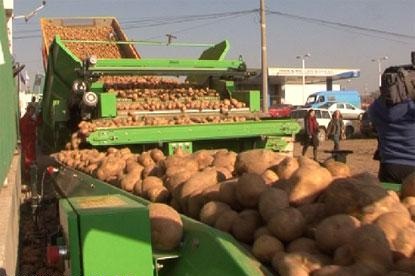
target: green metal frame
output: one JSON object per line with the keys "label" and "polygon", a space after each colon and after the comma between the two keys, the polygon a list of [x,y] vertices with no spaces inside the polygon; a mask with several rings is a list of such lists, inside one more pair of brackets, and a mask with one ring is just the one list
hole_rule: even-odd
{"label": "green metal frame", "polygon": [[[260,100],[259,91],[241,92],[235,92],[234,79],[246,76],[246,65],[242,59],[234,60],[225,60],[226,54],[229,50],[229,42],[225,40],[205,50],[198,59],[138,59],[132,58],[110,59],[98,59],[95,65],[88,68],[93,80],[103,75],[183,75],[195,80],[205,80],[208,87],[217,87],[221,93],[221,98],[233,97],[244,101],[252,113],[260,110]],[[221,140],[236,148],[250,149],[245,146],[239,147],[240,139],[251,139],[242,143],[246,145],[259,145],[258,139],[266,140],[267,136],[289,136],[299,131],[299,125],[294,121],[275,121],[249,121],[237,123],[178,126],[139,127],[108,129],[99,129],[95,132],[91,133],[87,140],[92,146],[127,145],[142,145],[172,143],[191,142],[195,149],[203,141],[212,140],[211,145],[216,144]],[[40,136],[44,150],[51,152],[62,149],[68,141],[72,131],[69,127],[70,116],[68,107],[68,103],[72,94],[72,85],[75,80],[82,79],[83,63],[64,45],[72,41],[62,40],[57,35],[50,47],[46,82],[42,104],[43,111],[43,124]],[[100,118],[112,118],[118,115],[116,108],[117,99],[112,95],[104,92],[103,83],[96,81],[91,84],[91,91],[96,92],[99,97],[98,109],[96,113]]]}
{"label": "green metal frame", "polygon": [[87,140],[90,144],[97,146],[120,145],[149,143],[180,142],[186,141],[205,140],[235,139],[242,138],[267,136],[286,135],[292,135],[300,130],[300,126],[292,120],[266,120],[264,121],[249,121],[241,123],[205,124],[166,126],[133,127],[125,128],[103,129],[98,129],[94,132],[90,134]]}

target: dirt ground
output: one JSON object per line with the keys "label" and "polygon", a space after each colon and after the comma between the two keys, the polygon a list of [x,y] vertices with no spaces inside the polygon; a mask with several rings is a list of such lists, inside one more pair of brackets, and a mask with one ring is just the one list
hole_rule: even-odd
{"label": "dirt ground", "polygon": [[[342,140],[340,143],[340,149],[345,150],[350,150],[354,153],[347,155],[347,163],[350,167],[353,174],[362,172],[366,171],[371,173],[377,175],[379,164],[379,162],[372,159],[374,153],[377,145],[377,140],[373,138],[371,139],[358,139]],[[333,148],[333,143],[330,139],[320,144],[318,151],[318,161],[323,162],[329,158],[330,158],[330,154],[323,151],[334,149]],[[294,149],[294,156],[301,156],[302,147],[300,143],[296,143]],[[308,157],[312,157],[312,147],[309,147],[306,156]]]}

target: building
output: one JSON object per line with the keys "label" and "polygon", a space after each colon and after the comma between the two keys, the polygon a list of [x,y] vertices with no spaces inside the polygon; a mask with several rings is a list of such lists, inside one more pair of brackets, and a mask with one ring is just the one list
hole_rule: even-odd
{"label": "building", "polygon": [[[301,68],[291,68],[272,67],[268,68],[269,94],[269,105],[283,103],[295,105],[303,105],[309,95],[315,92],[327,90],[340,90],[341,88],[338,81],[354,78],[358,78],[360,75],[360,69],[323,68],[308,68],[304,70]],[[262,76],[260,70],[255,70],[256,76],[241,83],[237,86],[241,89],[259,90],[261,87]],[[305,81],[303,86],[303,72]]]}

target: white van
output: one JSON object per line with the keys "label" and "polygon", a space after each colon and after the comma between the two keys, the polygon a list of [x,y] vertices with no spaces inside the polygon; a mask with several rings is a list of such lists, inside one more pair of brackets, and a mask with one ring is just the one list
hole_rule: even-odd
{"label": "white van", "polygon": [[[318,137],[320,142],[326,141],[327,136],[327,131],[328,125],[332,117],[332,112],[325,109],[313,108],[317,121],[319,125],[319,132]],[[300,125],[302,129],[299,133],[300,137],[304,132],[304,119],[307,113],[310,108],[302,108],[300,109],[296,109],[291,112],[291,118],[295,119]],[[343,120],[345,127],[345,133],[347,139],[351,138],[355,131],[355,129],[351,120]]]}

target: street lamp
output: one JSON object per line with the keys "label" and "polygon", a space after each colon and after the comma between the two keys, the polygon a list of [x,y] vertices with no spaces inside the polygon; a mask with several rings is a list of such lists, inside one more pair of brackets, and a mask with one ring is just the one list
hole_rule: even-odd
{"label": "street lamp", "polygon": [[302,91],[303,105],[305,101],[305,59],[311,57],[311,55],[312,54],[308,53],[301,56],[297,56],[296,59],[301,59],[302,63]]}
{"label": "street lamp", "polygon": [[388,57],[387,56],[383,56],[383,57],[375,59],[370,60],[373,62],[377,62],[378,64],[378,69],[379,83],[379,87],[381,87],[381,81],[382,69],[382,65],[381,67],[382,62],[388,60]]}

